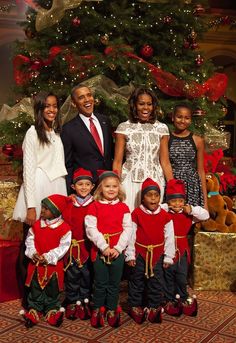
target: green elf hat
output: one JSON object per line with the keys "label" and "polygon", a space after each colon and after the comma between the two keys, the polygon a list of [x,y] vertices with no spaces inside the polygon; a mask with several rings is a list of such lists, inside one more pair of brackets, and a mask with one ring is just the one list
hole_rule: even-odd
{"label": "green elf hat", "polygon": [[60,216],[61,214],[65,209],[68,203],[68,198],[65,196],[58,194],[53,194],[42,200],[41,203],[43,205],[49,209],[55,217],[55,218]]}

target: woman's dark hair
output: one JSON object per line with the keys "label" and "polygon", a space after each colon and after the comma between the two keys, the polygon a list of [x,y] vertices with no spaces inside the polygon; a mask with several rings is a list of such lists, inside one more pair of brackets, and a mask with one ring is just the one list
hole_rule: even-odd
{"label": "woman's dark hair", "polygon": [[[55,93],[42,91],[37,94],[34,98],[34,111],[35,123],[35,127],[39,140],[41,144],[49,144],[50,142],[47,136],[45,129],[44,118],[43,113],[46,106],[46,99],[50,96],[56,97],[58,109],[59,109],[59,100],[57,96],[54,94]],[[61,125],[59,116],[58,112],[57,115],[53,124],[53,128],[56,133],[60,133],[61,129]]]}
{"label": "woman's dark hair", "polygon": [[177,104],[174,108],[173,114],[175,115],[178,109],[183,108],[185,108],[189,110],[191,115],[192,115],[192,110],[191,106],[187,103],[181,103]]}
{"label": "woman's dark hair", "polygon": [[137,105],[138,97],[141,95],[145,94],[149,95],[152,99],[153,110],[151,114],[150,118],[148,122],[150,123],[154,123],[156,121],[157,113],[156,115],[157,105],[157,98],[153,91],[147,88],[139,87],[141,88],[136,88],[131,95],[128,101],[129,105],[129,118],[132,123],[136,123],[140,121],[139,120],[137,112]]}

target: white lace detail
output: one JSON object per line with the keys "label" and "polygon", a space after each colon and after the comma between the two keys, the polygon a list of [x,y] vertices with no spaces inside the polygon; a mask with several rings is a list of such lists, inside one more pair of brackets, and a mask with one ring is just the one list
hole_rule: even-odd
{"label": "white lace detail", "polygon": [[131,123],[129,120],[120,124],[115,132],[126,135],[126,149],[125,153],[126,161],[122,168],[122,181],[124,181],[127,174],[131,172],[133,182],[143,182],[148,176],[156,180],[164,180],[163,172],[159,160],[160,141],[163,135],[169,135],[168,127],[164,124],[157,121],[153,124],[148,123],[144,124],[138,123]]}

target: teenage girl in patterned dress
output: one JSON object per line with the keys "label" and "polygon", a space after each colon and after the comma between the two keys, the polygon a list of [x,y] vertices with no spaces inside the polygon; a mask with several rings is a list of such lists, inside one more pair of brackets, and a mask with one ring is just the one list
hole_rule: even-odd
{"label": "teenage girl in patterned dress", "polygon": [[174,130],[170,133],[169,142],[169,156],[173,171],[174,178],[183,180],[185,184],[187,197],[186,200],[190,205],[207,207],[207,197],[204,164],[204,139],[190,131],[189,127],[192,121],[192,112],[190,107],[186,104],[180,104],[175,107],[172,119]]}

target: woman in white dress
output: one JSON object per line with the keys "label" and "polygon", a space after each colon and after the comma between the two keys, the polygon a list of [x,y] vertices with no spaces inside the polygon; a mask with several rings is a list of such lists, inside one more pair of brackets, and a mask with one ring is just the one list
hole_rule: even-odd
{"label": "woman in white dress", "polygon": [[[64,160],[64,151],[60,135],[59,102],[57,97],[51,92],[41,92],[34,98],[34,106],[35,124],[30,127],[26,133],[22,146],[23,152],[23,183],[20,189],[13,214],[13,219],[18,220],[24,223],[24,236],[19,256],[19,265],[21,277],[21,287],[23,287],[26,274],[27,261],[24,255],[25,247],[24,242],[28,232],[29,227],[33,225],[35,221],[39,218],[41,209],[41,200],[52,194],[58,194],[67,195],[65,177],[67,173]],[[23,306],[25,305],[23,296]]]}
{"label": "woman in white dress", "polygon": [[157,99],[154,93],[150,89],[144,88],[137,88],[131,95],[129,101],[130,113],[129,120],[120,124],[115,131],[116,135],[115,154],[113,165],[113,170],[117,170],[121,178],[123,187],[126,192],[126,202],[132,212],[134,208],[140,205],[141,197],[141,187],[142,183],[148,176],[159,184],[161,191],[161,200],[163,196],[165,184],[165,179],[168,180],[173,178],[171,165],[169,160],[168,145],[168,139],[169,131],[167,126],[156,119]]}

